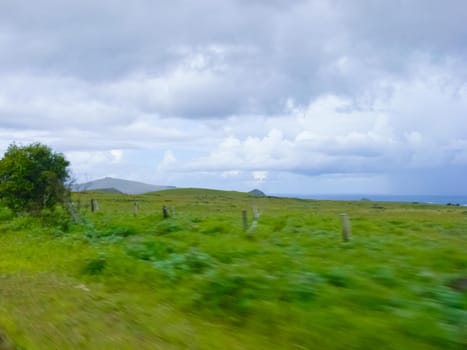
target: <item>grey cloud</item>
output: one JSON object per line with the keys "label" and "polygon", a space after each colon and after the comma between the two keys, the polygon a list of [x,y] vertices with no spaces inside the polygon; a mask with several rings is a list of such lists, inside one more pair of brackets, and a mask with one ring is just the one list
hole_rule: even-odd
{"label": "grey cloud", "polygon": [[[159,153],[176,149],[174,156],[184,153],[186,166],[173,171],[219,171],[242,170],[246,173],[257,170],[312,176],[333,173],[369,173],[408,169],[400,178],[392,175],[396,183],[406,178],[411,181],[424,170],[445,166],[448,178],[457,179],[467,160],[465,114],[467,107],[467,2],[460,0],[365,1],[327,0],[224,0],[125,1],[121,0],[2,0],[0,7],[0,148],[8,144],[5,140],[32,141],[39,139],[68,152],[75,151],[84,166],[88,155],[96,161],[113,159],[110,150],[153,150]],[[434,186],[443,176],[435,172],[426,186]]]}
{"label": "grey cloud", "polygon": [[[152,104],[151,112],[191,118],[220,117],[248,112],[271,114],[282,112],[286,98],[293,97],[299,104],[306,104],[318,95],[329,93],[355,96],[372,88],[374,82],[392,75],[405,75],[415,60],[414,56],[424,51],[429,59],[444,59],[446,55],[465,58],[467,10],[465,2],[452,0],[447,2],[423,1],[372,2],[364,1],[272,1],[220,1],[209,0],[194,2],[183,0],[170,2],[138,0],[130,3],[122,1],[63,1],[45,0],[30,2],[7,0],[0,5],[0,65],[3,72],[29,72],[72,77],[79,80],[112,83],[130,78],[135,72],[154,78],[166,77],[185,63],[187,57],[212,45],[250,49],[227,52],[208,63],[208,72],[216,69],[216,64],[222,63],[223,71],[214,73],[216,83],[211,86],[190,86],[191,94],[184,91],[181,97],[176,90],[173,98],[180,102],[172,106]],[[178,51],[179,46],[187,48],[184,52]]]}
{"label": "grey cloud", "polygon": [[389,2],[381,1],[356,1],[350,2],[343,0],[339,0],[339,7],[343,8],[344,20],[350,29],[352,28],[354,37],[359,39],[371,47],[376,48],[382,53],[388,53],[392,48],[402,53],[412,50],[426,51],[443,55],[452,54],[466,53],[467,33],[465,26],[467,18],[467,3],[462,0],[439,1],[435,0],[419,0],[413,1],[398,0]]}

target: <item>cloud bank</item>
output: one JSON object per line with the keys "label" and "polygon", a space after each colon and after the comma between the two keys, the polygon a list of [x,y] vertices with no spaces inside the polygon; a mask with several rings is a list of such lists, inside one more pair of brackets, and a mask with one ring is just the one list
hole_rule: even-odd
{"label": "cloud bank", "polygon": [[427,0],[381,2],[330,0],[260,1],[229,0],[173,1],[72,1],[40,0],[33,2],[4,0],[0,4],[0,151],[11,143],[44,142],[65,153],[72,163],[75,176],[82,181],[102,176],[119,176],[155,183],[247,190],[257,184],[272,192],[467,193],[467,185],[460,180],[467,169],[467,4],[462,0],[436,1]]}

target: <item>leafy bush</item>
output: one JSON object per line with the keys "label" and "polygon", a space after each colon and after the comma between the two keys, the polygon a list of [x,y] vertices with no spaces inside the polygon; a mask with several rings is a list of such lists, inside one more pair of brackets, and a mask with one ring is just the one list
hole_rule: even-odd
{"label": "leafy bush", "polygon": [[397,280],[392,271],[385,267],[380,267],[370,272],[370,275],[373,280],[382,285],[388,287],[393,287],[397,285]]}
{"label": "leafy bush", "polygon": [[112,226],[104,230],[99,230],[93,223],[88,221],[84,221],[81,226],[84,230],[84,236],[91,241],[100,240],[98,241],[115,242],[121,240],[122,238],[137,234],[137,230],[135,228],[127,226]]}
{"label": "leafy bush", "polygon": [[42,223],[48,226],[52,226],[64,232],[68,232],[72,224],[72,219],[68,212],[64,208],[60,206],[55,206],[52,208],[47,208],[42,210],[40,216]]}
{"label": "leafy bush", "polygon": [[207,234],[212,234],[225,233],[227,232],[227,228],[225,224],[224,223],[216,222],[209,222],[201,231],[202,233]]}
{"label": "leafy bush", "polygon": [[301,273],[290,273],[287,277],[287,279],[281,292],[280,299],[290,302],[296,301],[303,302],[308,302],[314,299],[318,296],[318,289],[319,285],[322,281],[322,278],[318,275],[314,273],[310,272],[303,272]]}
{"label": "leafy bush", "polygon": [[325,273],[324,276],[328,283],[337,287],[348,287],[351,283],[352,279],[351,274],[349,270],[339,267],[337,268],[333,268]]}
{"label": "leafy bush", "polygon": [[137,234],[137,230],[135,228],[126,226],[116,226],[108,229],[101,234],[101,236],[109,236],[126,237]]}
{"label": "leafy bush", "polygon": [[235,269],[235,267],[229,266],[223,266],[209,272],[207,275],[203,275],[203,278],[197,288],[193,302],[195,307],[200,307],[216,314],[228,315],[232,315],[231,320],[236,321],[238,316],[242,317],[248,314],[252,311],[254,304],[254,300],[264,298],[267,291],[265,288],[264,278],[255,274]]}
{"label": "leafy bush", "polygon": [[82,270],[83,273],[89,275],[98,275],[102,273],[106,267],[107,266],[107,262],[105,257],[101,255],[99,257],[87,260]]}
{"label": "leafy bush", "polygon": [[439,286],[433,290],[433,299],[443,305],[447,307],[453,308],[462,309],[467,306],[463,301],[462,294],[453,290],[446,286]]}
{"label": "leafy bush", "polygon": [[37,218],[34,218],[28,215],[23,215],[16,217],[9,222],[6,228],[11,230],[14,231],[27,230],[25,229],[37,228]]}
{"label": "leafy bush", "polygon": [[68,162],[62,154],[53,152],[50,148],[39,143],[36,143],[25,146],[18,146],[14,144],[10,145],[0,161],[0,196],[8,207],[15,213],[26,212],[34,214],[39,214],[44,208],[52,208],[58,204],[63,204],[67,198],[69,193],[66,183],[69,178]]}
{"label": "leafy bush", "polygon": [[181,230],[182,228],[180,224],[175,221],[171,219],[166,219],[159,222],[156,227],[156,233],[161,234],[166,234],[176,232]]}
{"label": "leafy bush", "polygon": [[131,256],[143,260],[162,260],[168,258],[169,254],[173,252],[173,248],[168,244],[164,242],[160,241],[140,241],[131,243],[127,248],[127,253]]}
{"label": "leafy bush", "polygon": [[204,221],[201,217],[194,217],[191,219],[192,223],[200,223]]}
{"label": "leafy bush", "polygon": [[214,265],[214,261],[209,254],[191,248],[188,252],[183,254],[177,253],[170,254],[167,259],[154,262],[154,267],[158,269],[164,275],[171,280],[176,280],[182,277],[183,275],[191,273],[197,274],[203,272],[207,268]]}
{"label": "leafy bush", "polygon": [[4,207],[0,206],[0,221],[4,221],[12,219],[13,215],[11,211],[11,210],[6,207]]}

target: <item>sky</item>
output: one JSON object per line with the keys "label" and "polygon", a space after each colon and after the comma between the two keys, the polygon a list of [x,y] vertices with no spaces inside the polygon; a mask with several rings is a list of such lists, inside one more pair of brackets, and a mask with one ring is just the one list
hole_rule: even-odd
{"label": "sky", "polygon": [[78,183],[109,176],[154,184],[247,191],[257,187],[268,193],[324,194],[347,193],[401,194],[467,194],[467,0],[451,0],[160,0],[0,0],[0,155],[13,143],[23,145],[40,142],[65,155],[71,163],[72,177]]}

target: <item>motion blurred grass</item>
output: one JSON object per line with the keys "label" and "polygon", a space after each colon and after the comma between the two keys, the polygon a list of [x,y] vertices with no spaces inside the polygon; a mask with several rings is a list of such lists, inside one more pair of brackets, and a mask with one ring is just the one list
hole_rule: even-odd
{"label": "motion blurred grass", "polygon": [[[0,209],[0,324],[20,349],[403,349],[463,349],[467,347],[467,293],[462,284],[467,277],[467,208],[418,204],[320,201],[254,197],[243,193],[190,189],[178,189],[137,196],[99,193],[81,193],[73,195],[80,221],[68,222],[58,213],[51,213],[48,223],[27,217],[14,218],[5,208]],[[353,234],[351,242],[341,242],[339,214],[345,212],[351,218]],[[245,233],[242,227],[241,210],[247,210],[250,225],[256,212],[260,214],[253,226]],[[90,198],[98,199],[100,210],[90,214]],[[164,221],[161,209],[164,204],[174,215]],[[135,200],[140,208],[136,215],[132,212]]]}

